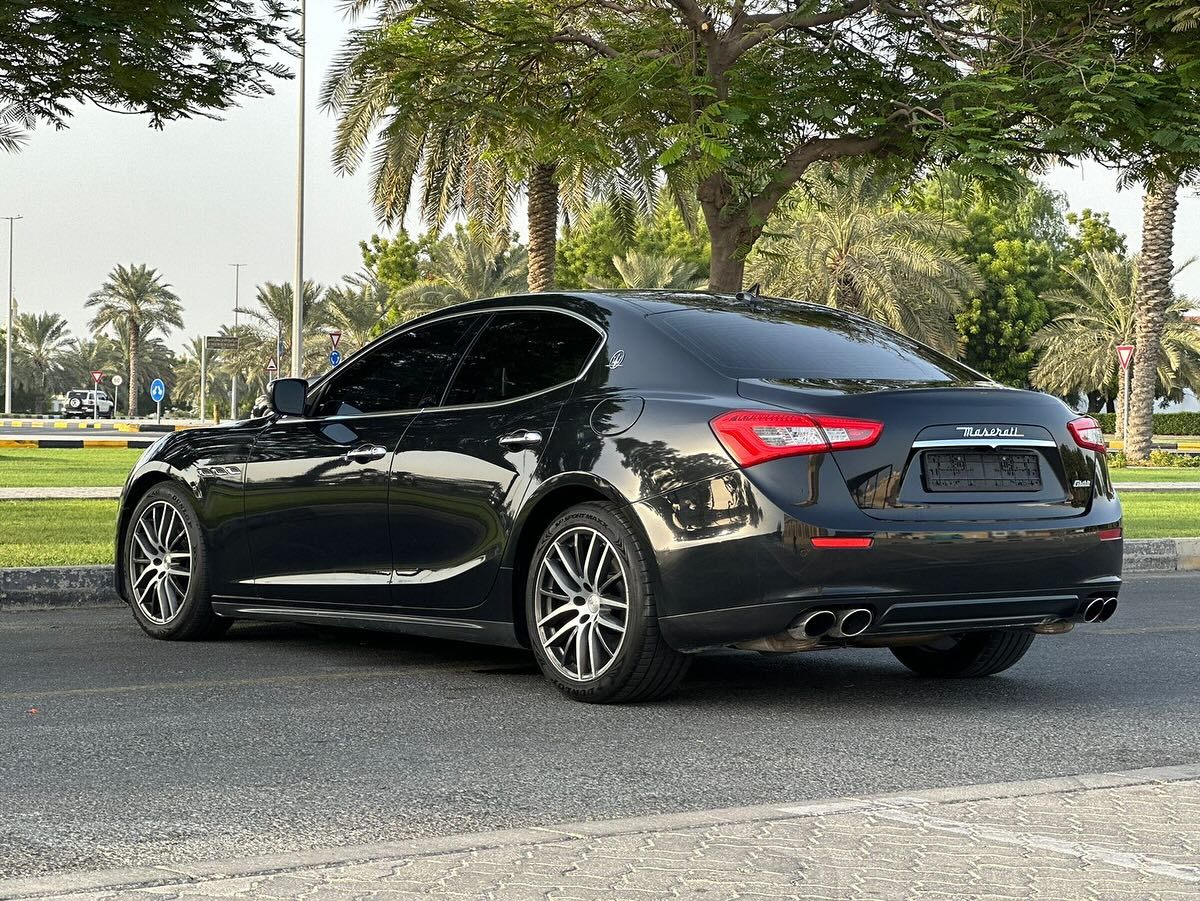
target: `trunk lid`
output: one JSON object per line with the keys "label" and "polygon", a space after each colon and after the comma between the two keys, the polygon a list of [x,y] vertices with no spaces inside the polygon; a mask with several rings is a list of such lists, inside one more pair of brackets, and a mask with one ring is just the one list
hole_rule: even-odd
{"label": "trunk lid", "polygon": [[874,446],[831,452],[852,498],[864,514],[880,520],[935,521],[971,521],[1037,519],[1077,516],[1087,512],[1098,476],[1096,454],[1077,445],[1066,426],[1076,415],[1055,397],[984,382],[912,382],[849,380],[742,379],[737,383],[740,396],[798,412],[847,416],[878,421],[885,427]]}

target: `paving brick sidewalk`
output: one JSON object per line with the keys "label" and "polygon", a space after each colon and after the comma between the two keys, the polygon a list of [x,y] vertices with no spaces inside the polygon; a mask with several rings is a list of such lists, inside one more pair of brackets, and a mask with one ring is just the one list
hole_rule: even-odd
{"label": "paving brick sidewalk", "polygon": [[0,898],[147,899],[313,898],[318,899],[578,899],[582,901],[623,901],[627,899],[842,898],[1195,898],[1200,892],[1200,765],[919,792],[909,795],[751,808],[461,836],[276,857],[0,882]]}

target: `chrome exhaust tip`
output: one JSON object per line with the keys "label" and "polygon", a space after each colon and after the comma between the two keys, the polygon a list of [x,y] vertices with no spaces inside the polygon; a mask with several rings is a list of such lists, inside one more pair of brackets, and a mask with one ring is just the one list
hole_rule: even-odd
{"label": "chrome exhaust tip", "polygon": [[1103,601],[1102,609],[1096,621],[1100,622],[1104,622],[1110,619],[1116,612],[1118,605],[1118,599],[1114,596]]}
{"label": "chrome exhaust tip", "polygon": [[830,633],[831,637],[838,637],[847,638],[859,635],[866,631],[872,623],[873,615],[870,610],[863,608],[856,608],[838,613],[836,626]]}
{"label": "chrome exhaust tip", "polygon": [[786,631],[795,638],[807,638],[814,639],[824,636],[837,625],[837,618],[833,611],[823,609],[810,612],[800,617]]}
{"label": "chrome exhaust tip", "polygon": [[1099,598],[1094,598],[1088,602],[1083,611],[1083,618],[1084,622],[1091,623],[1098,621],[1103,611],[1105,603],[1105,599]]}

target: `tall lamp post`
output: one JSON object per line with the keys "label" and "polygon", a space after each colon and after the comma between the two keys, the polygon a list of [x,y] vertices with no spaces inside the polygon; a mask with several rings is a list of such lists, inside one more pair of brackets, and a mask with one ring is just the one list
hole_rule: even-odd
{"label": "tall lamp post", "polygon": [[24,217],[18,216],[0,217],[9,221],[10,225],[9,260],[9,282],[7,316],[5,355],[5,381],[4,412],[6,416],[12,416],[13,376],[14,326],[13,267],[13,237],[15,222]]}
{"label": "tall lamp post", "polygon": [[[234,327],[234,337],[240,337],[238,330],[239,325],[240,297],[240,269],[248,264],[242,263],[228,264],[235,269],[235,301],[234,312],[235,316]],[[237,397],[240,374],[235,366],[231,380],[231,396],[230,419],[238,420],[237,409]],[[235,360],[237,359],[235,350]]]}
{"label": "tall lamp post", "polygon": [[303,350],[302,346],[304,281],[303,276],[304,200],[305,150],[305,65],[306,49],[305,45],[306,7],[305,0],[300,1],[300,24],[299,31],[300,43],[298,63],[298,129],[296,236],[295,269],[293,284],[292,355],[291,375],[297,378],[303,377]]}

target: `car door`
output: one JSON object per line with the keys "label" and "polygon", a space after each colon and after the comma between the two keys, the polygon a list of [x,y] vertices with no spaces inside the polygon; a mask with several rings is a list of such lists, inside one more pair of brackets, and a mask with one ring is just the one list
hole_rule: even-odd
{"label": "car door", "polygon": [[559,411],[588,363],[594,358],[604,339],[600,328],[581,317],[558,310],[531,308],[496,311],[482,328],[457,369],[439,408],[422,411],[402,438],[393,466],[390,518],[396,571],[393,592],[398,605],[430,611],[471,608],[483,602],[495,581],[515,515],[535,475],[540,455],[549,442]]}
{"label": "car door", "polygon": [[389,604],[393,566],[388,511],[389,477],[395,449],[424,404],[436,403],[477,319],[460,317],[417,326],[385,339],[352,358],[313,391],[308,416],[275,418],[262,429],[251,450],[244,483],[245,516],[257,591],[262,599],[297,605],[353,607]]}

